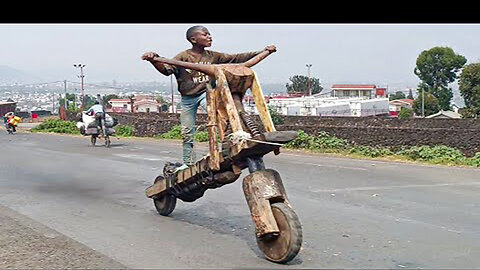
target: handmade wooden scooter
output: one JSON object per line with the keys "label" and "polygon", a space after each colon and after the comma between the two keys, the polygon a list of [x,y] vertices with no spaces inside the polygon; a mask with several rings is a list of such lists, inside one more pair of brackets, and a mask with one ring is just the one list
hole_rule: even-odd
{"label": "handmade wooden scooter", "polygon": [[[238,179],[243,169],[248,168],[250,174],[243,179],[243,189],[256,230],[257,244],[268,260],[279,263],[285,263],[293,259],[299,252],[302,241],[302,230],[300,222],[289,202],[279,173],[272,169],[266,169],[262,157],[272,151],[277,155],[282,144],[289,142],[297,137],[297,131],[276,131],[264,99],[262,91],[255,72],[249,68],[267,57],[269,52],[265,51],[243,64],[231,64],[213,65],[197,64],[156,57],[156,61],[199,71],[209,76],[211,83],[207,84],[207,102],[209,145],[209,153],[186,170],[174,171],[181,163],[166,163],[162,174],[155,179],[154,184],[146,189],[146,196],[152,199],[159,214],[167,216],[174,210],[177,198],[187,202],[192,202],[201,197],[207,189],[214,189],[233,182]],[[242,99],[250,87],[265,132],[261,132],[261,128],[244,109]]]}

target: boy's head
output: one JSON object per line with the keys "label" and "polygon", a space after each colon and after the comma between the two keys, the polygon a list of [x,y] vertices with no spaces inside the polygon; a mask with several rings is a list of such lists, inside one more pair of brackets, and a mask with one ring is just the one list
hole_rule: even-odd
{"label": "boy's head", "polygon": [[187,39],[192,45],[197,46],[206,47],[210,47],[212,43],[212,39],[210,34],[207,28],[203,26],[200,25],[196,25],[189,28],[186,33],[186,37]]}

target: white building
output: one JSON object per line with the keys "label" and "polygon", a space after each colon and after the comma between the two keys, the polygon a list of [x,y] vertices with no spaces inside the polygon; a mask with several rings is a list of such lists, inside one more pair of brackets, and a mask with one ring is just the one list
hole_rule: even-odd
{"label": "white building", "polygon": [[325,98],[318,95],[313,95],[294,98],[284,98],[286,97],[277,98],[273,97],[269,99],[269,106],[276,109],[281,115],[299,115],[306,116],[310,115],[319,116],[361,116],[384,115],[389,113],[389,102],[388,98],[375,98],[371,99],[362,97],[348,98],[329,97]]}
{"label": "white building", "polygon": [[111,110],[114,112],[131,112],[131,101],[128,99],[112,99],[108,101],[112,106]]}
{"label": "white building", "polygon": [[161,106],[157,101],[148,99],[141,99],[143,100],[135,101],[134,104],[134,111],[137,112],[159,112],[160,110],[160,106]]}

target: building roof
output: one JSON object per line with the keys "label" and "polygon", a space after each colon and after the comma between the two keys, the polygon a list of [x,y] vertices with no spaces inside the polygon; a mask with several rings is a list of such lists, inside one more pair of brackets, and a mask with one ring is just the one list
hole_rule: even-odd
{"label": "building roof", "polygon": [[144,99],[134,102],[134,106],[145,105],[145,104],[152,105],[160,106],[161,104],[154,100],[149,100]]}
{"label": "building roof", "polygon": [[376,87],[376,85],[366,84],[335,84],[331,86],[331,89],[375,89]]}
{"label": "building roof", "polygon": [[391,104],[400,103],[406,104],[413,105],[414,100],[412,99],[396,99],[398,100],[394,100],[390,101]]}
{"label": "building roof", "polygon": [[18,103],[16,102],[10,102],[6,101],[8,102],[2,101],[0,101],[0,105],[12,105]]}
{"label": "building roof", "polygon": [[424,118],[435,118],[439,116],[445,116],[449,118],[452,118],[457,119],[461,118],[461,114],[457,113],[453,111],[444,111],[442,110],[437,113],[430,115]]}
{"label": "building roof", "polygon": [[130,103],[130,100],[128,99],[111,99],[107,102],[112,103]]}

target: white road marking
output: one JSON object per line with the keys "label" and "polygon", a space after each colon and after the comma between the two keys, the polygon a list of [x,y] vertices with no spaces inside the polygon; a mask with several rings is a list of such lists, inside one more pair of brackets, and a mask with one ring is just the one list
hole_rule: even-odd
{"label": "white road marking", "polygon": [[382,186],[360,187],[350,188],[328,189],[320,189],[312,190],[312,192],[319,193],[325,193],[323,192],[330,193],[346,191],[348,192],[351,191],[359,191],[380,190],[394,189],[405,188],[411,188],[440,187],[447,186],[476,185],[480,185],[480,182],[465,182],[463,183],[444,183],[440,184],[418,185],[409,185],[387,186]]}
{"label": "white road marking", "polygon": [[113,154],[114,156],[118,156],[120,157],[140,160],[157,161],[167,161],[171,160],[171,157],[165,157],[167,158],[159,157],[155,157],[149,156],[151,157],[139,155],[133,154]]}
{"label": "white road marking", "polygon": [[289,163],[293,163],[298,164],[315,166],[320,167],[327,167],[344,169],[355,170],[367,171],[369,170],[365,168],[355,167],[344,166],[336,165],[330,165],[311,163],[305,162],[301,162],[289,161]]}

